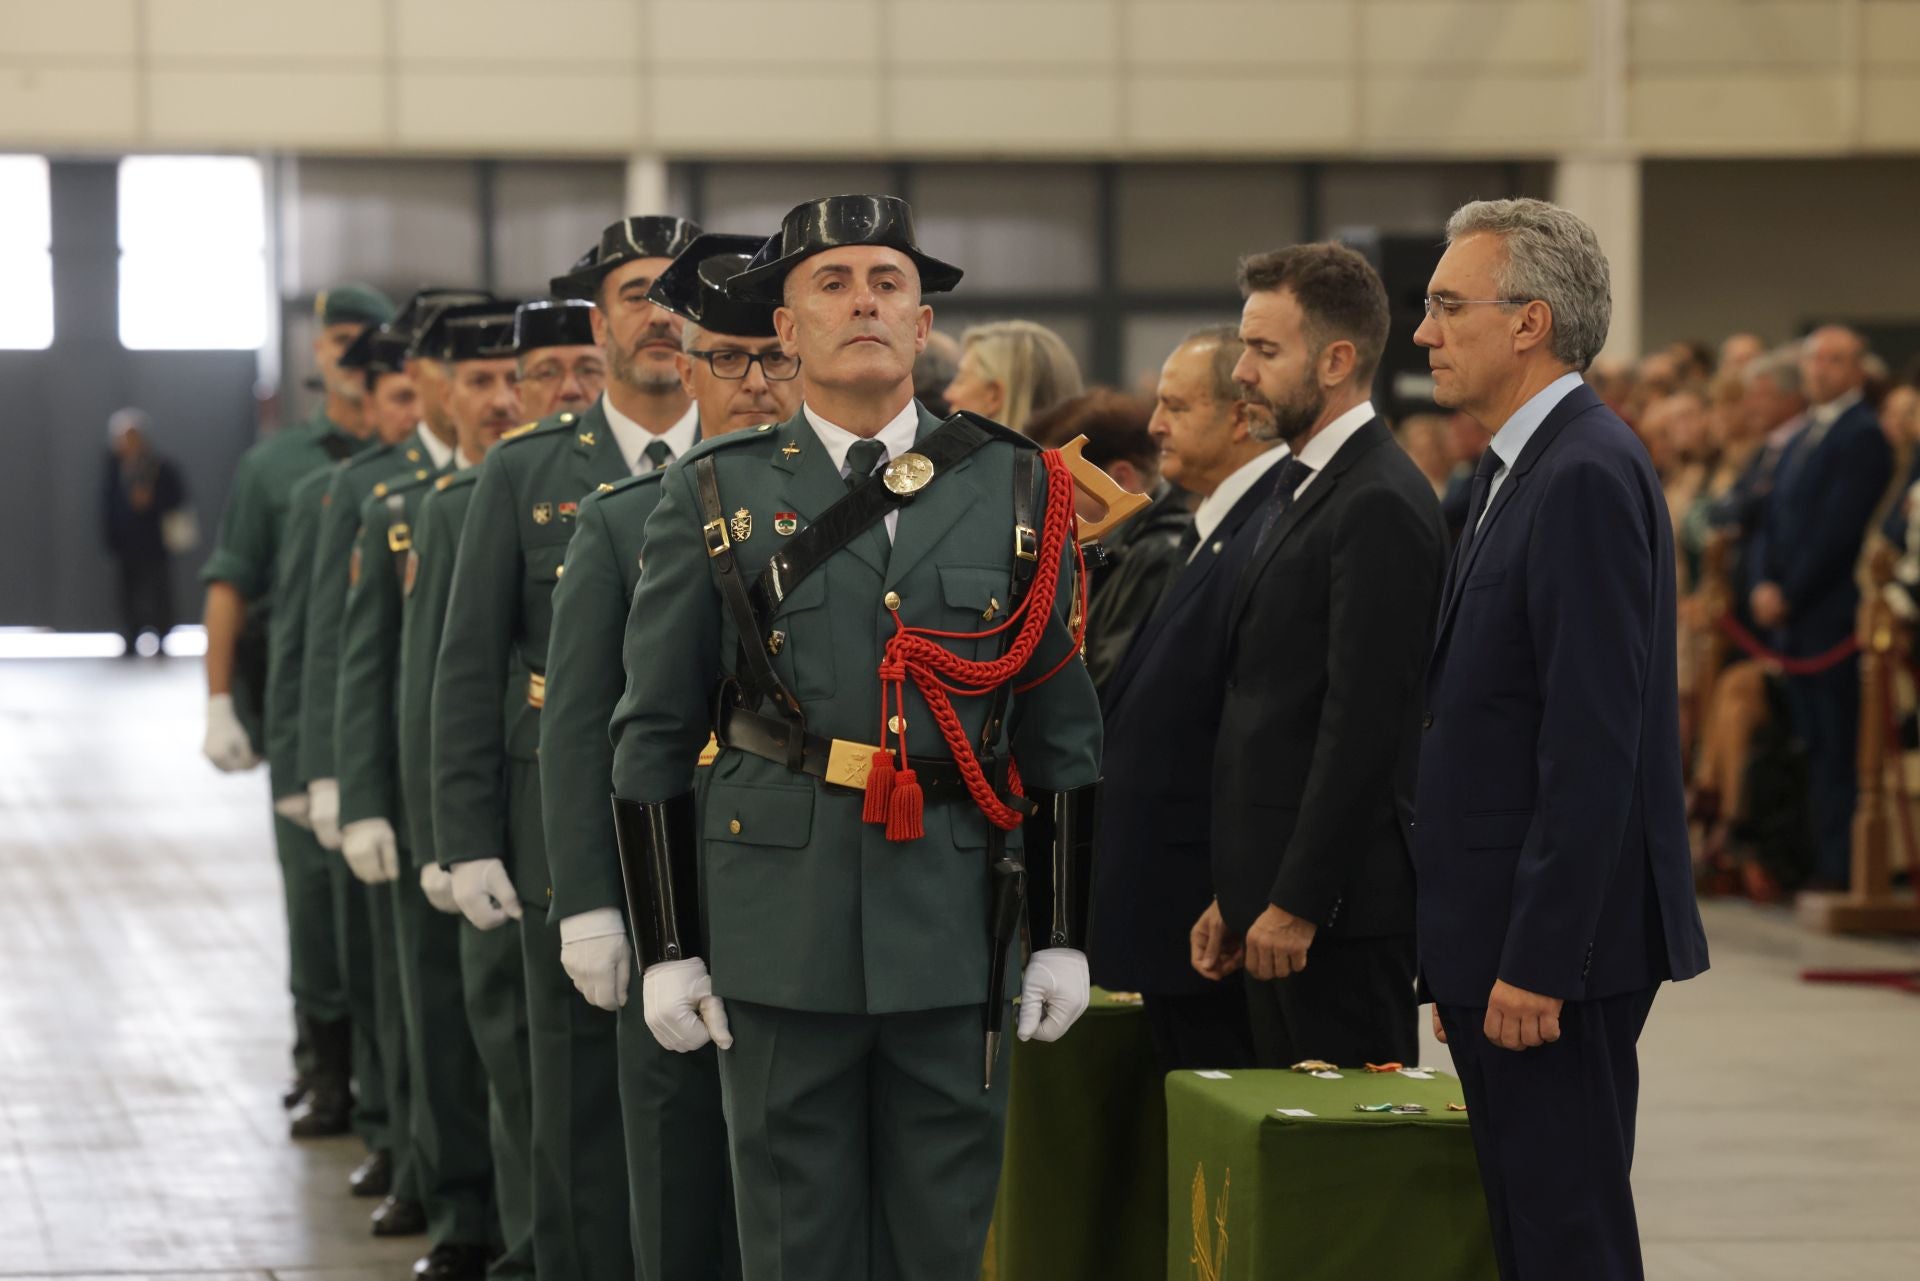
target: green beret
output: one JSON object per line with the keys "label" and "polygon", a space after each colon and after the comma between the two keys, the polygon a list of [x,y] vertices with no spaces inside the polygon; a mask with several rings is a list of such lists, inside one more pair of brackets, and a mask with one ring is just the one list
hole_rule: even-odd
{"label": "green beret", "polygon": [[385,325],[394,318],[396,307],[385,294],[367,284],[351,283],[321,293],[316,300],[315,315],[323,326],[348,323],[368,325]]}

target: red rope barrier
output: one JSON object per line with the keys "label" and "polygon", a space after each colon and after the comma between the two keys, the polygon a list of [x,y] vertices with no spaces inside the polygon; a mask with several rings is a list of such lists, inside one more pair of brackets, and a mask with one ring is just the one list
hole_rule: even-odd
{"label": "red rope barrier", "polygon": [[1777,668],[1788,676],[1807,676],[1820,674],[1835,667],[1858,653],[1860,647],[1857,636],[1852,636],[1824,653],[1809,657],[1794,657],[1778,653],[1757,639],[1729,614],[1723,614],[1716,621],[1716,626],[1733,644],[1749,656]]}

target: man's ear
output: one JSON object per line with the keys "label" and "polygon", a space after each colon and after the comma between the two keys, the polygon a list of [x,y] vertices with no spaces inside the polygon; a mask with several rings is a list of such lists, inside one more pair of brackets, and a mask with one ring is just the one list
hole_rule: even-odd
{"label": "man's ear", "polygon": [[683,390],[690,399],[697,399],[693,380],[694,362],[695,358],[688,355],[683,350],[674,354],[675,367]]}
{"label": "man's ear", "polygon": [[1332,342],[1323,350],[1317,363],[1322,387],[1334,387],[1344,382],[1353,374],[1357,361],[1357,350],[1350,340],[1341,339]]}
{"label": "man's ear", "polygon": [[777,336],[784,354],[791,356],[798,356],[797,333],[797,322],[794,312],[783,304],[775,309],[773,317]]}
{"label": "man's ear", "polygon": [[1550,341],[1553,320],[1550,303],[1538,299],[1527,302],[1519,311],[1513,340],[1516,354],[1524,354],[1545,345]]}

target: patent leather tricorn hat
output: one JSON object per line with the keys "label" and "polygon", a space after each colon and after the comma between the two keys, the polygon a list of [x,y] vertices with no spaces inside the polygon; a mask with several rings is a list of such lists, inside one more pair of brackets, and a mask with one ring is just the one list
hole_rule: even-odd
{"label": "patent leather tricorn hat", "polygon": [[747,268],[753,255],[765,243],[762,237],[708,232],[700,236],[678,256],[653,285],[647,299],[709,332],[733,336],[762,338],[775,336],[774,305],[735,297],[727,289],[729,282]]}
{"label": "patent leather tricorn hat", "polygon": [[594,305],[581,299],[529,300],[518,307],[515,314],[514,345],[516,353],[522,355],[541,348],[596,345],[591,323]]}
{"label": "patent leather tricorn hat", "polygon": [[433,317],[412,346],[415,355],[446,362],[503,358],[515,355],[514,336],[516,303],[510,299],[443,307]]}
{"label": "patent leather tricorn hat", "polygon": [[875,194],[845,194],[816,199],[797,206],[784,217],[780,233],[767,241],[747,269],[733,278],[728,289],[738,298],[780,305],[786,275],[804,259],[828,250],[853,245],[875,245],[894,249],[911,259],[919,269],[922,294],[949,292],[963,278],[961,269],[924,253],[915,243],[910,205],[898,197]]}
{"label": "patent leather tricorn hat", "polygon": [[682,252],[701,232],[700,226],[686,219],[672,216],[646,215],[626,218],[605,228],[598,244],[581,256],[566,273],[550,280],[551,291],[556,298],[579,298],[592,300],[605,276],[619,266],[637,259],[654,257],[671,258]]}

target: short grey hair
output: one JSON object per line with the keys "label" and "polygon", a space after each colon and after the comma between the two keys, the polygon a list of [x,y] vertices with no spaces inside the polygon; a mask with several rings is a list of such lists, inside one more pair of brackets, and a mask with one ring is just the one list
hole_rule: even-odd
{"label": "short grey hair", "polygon": [[1179,345],[1180,350],[1192,346],[1213,346],[1213,353],[1209,365],[1209,390],[1215,402],[1224,407],[1231,406],[1243,398],[1244,388],[1234,380],[1232,374],[1244,350],[1244,344],[1235,324],[1211,324],[1194,329],[1183,337]]}
{"label": "short grey hair", "polygon": [[1470,234],[1485,233],[1501,237],[1507,260],[1496,276],[1499,296],[1547,303],[1554,320],[1549,344],[1554,357],[1576,370],[1585,371],[1604,345],[1611,319],[1610,275],[1608,262],[1590,225],[1571,212],[1544,200],[1524,198],[1471,202],[1457,209],[1448,220],[1446,234],[1449,245]]}
{"label": "short grey hair", "polygon": [[1782,394],[1801,395],[1800,343],[1789,343],[1774,348],[1749,362],[1742,371],[1743,384],[1750,386],[1758,378],[1767,378]]}

